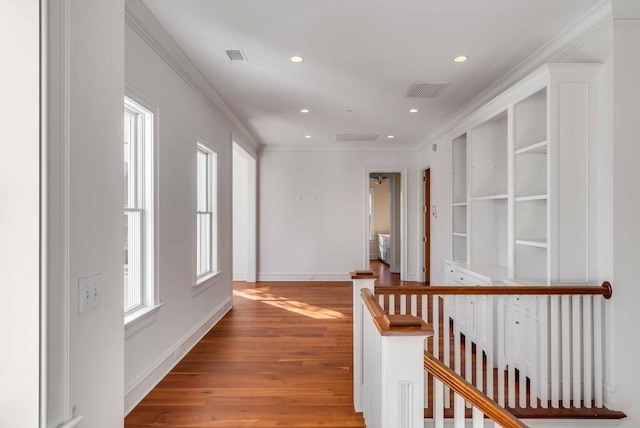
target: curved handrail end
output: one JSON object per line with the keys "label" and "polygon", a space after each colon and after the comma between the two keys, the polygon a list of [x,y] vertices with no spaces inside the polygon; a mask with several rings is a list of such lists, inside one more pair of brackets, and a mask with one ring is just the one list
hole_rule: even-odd
{"label": "curved handrail end", "polygon": [[610,299],[612,296],[613,292],[611,283],[608,281],[604,281],[606,282],[603,282],[602,286],[605,290],[605,292],[602,296],[606,299]]}

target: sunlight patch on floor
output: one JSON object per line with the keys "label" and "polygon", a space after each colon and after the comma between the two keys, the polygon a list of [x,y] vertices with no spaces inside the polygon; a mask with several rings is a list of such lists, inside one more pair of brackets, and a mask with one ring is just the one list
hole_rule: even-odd
{"label": "sunlight patch on floor", "polygon": [[316,319],[341,319],[346,317],[341,312],[319,307],[302,302],[291,300],[268,293],[269,287],[243,290],[233,290],[234,296],[242,297],[248,299],[262,302],[269,305],[295,313]]}

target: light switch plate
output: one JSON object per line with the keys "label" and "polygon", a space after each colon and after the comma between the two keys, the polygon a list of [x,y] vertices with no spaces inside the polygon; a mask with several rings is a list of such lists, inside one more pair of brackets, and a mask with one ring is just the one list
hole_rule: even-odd
{"label": "light switch plate", "polygon": [[82,278],[79,280],[78,291],[78,313],[81,314],[96,307],[100,306],[102,293],[102,278],[101,274],[97,274],[90,277]]}

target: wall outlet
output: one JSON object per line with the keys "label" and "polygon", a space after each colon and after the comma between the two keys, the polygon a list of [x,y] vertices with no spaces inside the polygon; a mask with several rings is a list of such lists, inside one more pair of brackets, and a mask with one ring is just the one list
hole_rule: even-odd
{"label": "wall outlet", "polygon": [[102,277],[100,273],[89,277],[79,279],[78,292],[78,313],[81,314],[96,307],[100,306],[102,293]]}

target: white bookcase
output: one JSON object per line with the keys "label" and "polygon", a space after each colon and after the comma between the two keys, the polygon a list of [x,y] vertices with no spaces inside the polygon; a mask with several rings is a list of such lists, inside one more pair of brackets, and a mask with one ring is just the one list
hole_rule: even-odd
{"label": "white bookcase", "polygon": [[467,198],[467,136],[466,133],[452,140],[452,258],[465,264],[468,258],[467,231],[468,218],[467,213],[468,209]]}
{"label": "white bookcase", "polygon": [[597,80],[600,64],[549,64],[531,75],[472,114],[453,128],[451,142],[451,260],[471,272],[488,268],[506,275],[502,278],[491,278],[493,282],[536,284],[585,283],[592,280],[589,265],[593,257],[589,243],[589,154],[597,137]]}

